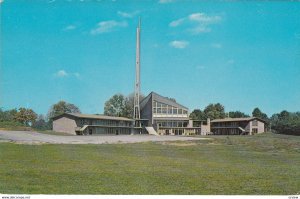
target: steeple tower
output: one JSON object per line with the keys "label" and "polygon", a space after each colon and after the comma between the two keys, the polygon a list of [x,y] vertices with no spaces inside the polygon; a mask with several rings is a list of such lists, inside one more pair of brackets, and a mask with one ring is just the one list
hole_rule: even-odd
{"label": "steeple tower", "polygon": [[140,121],[140,104],[139,100],[140,92],[140,37],[141,25],[141,21],[139,18],[139,23],[136,32],[136,68],[135,83],[134,102],[134,113],[133,118],[135,121],[135,127],[141,127]]}

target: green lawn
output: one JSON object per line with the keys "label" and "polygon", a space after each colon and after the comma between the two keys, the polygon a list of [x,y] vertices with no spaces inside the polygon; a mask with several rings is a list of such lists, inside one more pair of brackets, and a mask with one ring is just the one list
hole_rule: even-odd
{"label": "green lawn", "polygon": [[77,145],[24,145],[9,143],[0,143],[0,193],[21,194],[125,194],[295,194],[300,192],[300,137],[283,135],[266,134],[254,136],[211,136],[212,140],[206,140],[187,142],[146,143],[132,144]]}

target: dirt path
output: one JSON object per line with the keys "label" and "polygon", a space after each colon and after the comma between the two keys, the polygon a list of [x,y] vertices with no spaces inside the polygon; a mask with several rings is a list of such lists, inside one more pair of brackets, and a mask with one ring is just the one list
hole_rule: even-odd
{"label": "dirt path", "polygon": [[45,143],[54,144],[98,144],[129,143],[134,143],[152,141],[152,142],[167,141],[182,141],[193,140],[210,139],[208,138],[197,138],[193,137],[175,136],[163,136],[141,135],[124,135],[112,136],[108,135],[82,136],[69,136],[53,135],[43,134],[35,132],[25,131],[6,131],[0,130],[0,141],[9,141],[17,143],[26,144],[41,144]]}

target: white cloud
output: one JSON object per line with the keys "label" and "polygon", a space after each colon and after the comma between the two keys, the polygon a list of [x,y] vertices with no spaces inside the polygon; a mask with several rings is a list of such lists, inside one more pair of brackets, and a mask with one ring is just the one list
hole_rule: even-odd
{"label": "white cloud", "polygon": [[159,0],[159,3],[163,4],[168,3],[174,2],[174,0]]}
{"label": "white cloud", "polygon": [[0,5],[1,3],[5,0],[0,0]]}
{"label": "white cloud", "polygon": [[193,34],[197,34],[201,33],[210,32],[211,30],[210,26],[213,24],[217,24],[218,23],[222,20],[221,16],[216,15],[214,16],[210,16],[204,13],[193,13],[185,17],[173,21],[168,25],[171,27],[175,27],[183,25],[185,25],[188,27],[187,31]]}
{"label": "white cloud", "polygon": [[59,70],[59,71],[55,73],[55,76],[60,78],[67,77],[69,74],[64,70]]}
{"label": "white cloud", "polygon": [[213,48],[219,49],[223,47],[222,44],[218,43],[212,43],[210,46]]}
{"label": "white cloud", "polygon": [[60,78],[71,77],[75,77],[79,79],[81,78],[81,76],[78,72],[72,73],[68,72],[65,70],[61,70],[57,71],[54,75],[55,77]]}
{"label": "white cloud", "polygon": [[63,30],[67,31],[76,29],[76,26],[74,25],[69,25],[67,26],[63,29]]}
{"label": "white cloud", "polygon": [[126,27],[128,26],[127,22],[125,21],[120,22],[112,20],[108,21],[105,21],[99,22],[95,28],[91,30],[91,32],[90,33],[94,35],[96,34],[100,34],[104,33],[111,32],[119,28]]}
{"label": "white cloud", "polygon": [[221,19],[221,17],[219,16],[208,16],[204,13],[193,13],[188,16],[189,20],[194,21],[195,21],[208,24],[216,23],[220,21]]}
{"label": "white cloud", "polygon": [[199,25],[198,26],[188,29],[188,33],[189,32],[193,34],[195,34],[204,33],[211,32],[211,28],[205,26]]}
{"label": "white cloud", "polygon": [[139,13],[141,12],[139,11],[135,11],[130,13],[126,12],[118,11],[117,14],[122,17],[127,18],[132,18]]}
{"label": "white cloud", "polygon": [[171,46],[175,48],[183,49],[187,47],[189,44],[189,42],[187,41],[183,41],[175,40],[169,43],[170,45]]}
{"label": "white cloud", "polygon": [[176,27],[182,24],[185,20],[185,18],[182,18],[171,22],[169,25],[169,26],[174,27]]}

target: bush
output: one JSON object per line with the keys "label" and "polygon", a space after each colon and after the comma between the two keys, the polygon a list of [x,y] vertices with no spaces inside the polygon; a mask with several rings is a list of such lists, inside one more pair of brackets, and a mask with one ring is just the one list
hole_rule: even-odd
{"label": "bush", "polygon": [[31,128],[30,127],[26,127],[26,126],[18,122],[14,121],[0,121],[0,129],[15,130],[31,130]]}

